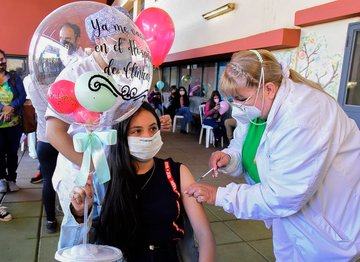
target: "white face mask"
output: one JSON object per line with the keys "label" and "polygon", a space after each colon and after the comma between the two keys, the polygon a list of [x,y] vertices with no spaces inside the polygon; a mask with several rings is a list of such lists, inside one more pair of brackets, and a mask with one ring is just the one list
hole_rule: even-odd
{"label": "white face mask", "polygon": [[160,131],[156,132],[152,137],[138,137],[128,136],[128,144],[131,157],[132,156],[137,160],[141,162],[143,162],[151,159],[158,153],[161,148],[163,144],[160,133]]}
{"label": "white face mask", "polygon": [[178,93],[182,96],[185,95],[185,91],[181,91]]}
{"label": "white face mask", "polygon": [[214,101],[216,104],[219,103],[220,100],[217,98],[215,98]]}
{"label": "white face mask", "polygon": [[238,103],[234,102],[233,104],[232,113],[232,117],[236,119],[239,122],[243,124],[246,124],[256,118],[261,116],[261,112],[257,107],[253,106],[238,105]]}
{"label": "white face mask", "polygon": [[[236,102],[232,103],[233,107],[232,116],[239,122],[245,124],[249,122],[250,122],[255,125],[262,125],[267,123],[265,122],[261,123],[257,123],[253,122],[253,119],[260,117],[261,117],[264,106],[265,99],[264,94],[264,71],[262,67],[261,69],[261,73],[259,83],[256,94],[256,97],[253,105],[252,106],[244,105],[252,96],[248,97],[247,100],[242,103]],[[263,91],[262,98],[262,107],[260,111],[255,105],[257,101],[259,93],[261,86]]]}

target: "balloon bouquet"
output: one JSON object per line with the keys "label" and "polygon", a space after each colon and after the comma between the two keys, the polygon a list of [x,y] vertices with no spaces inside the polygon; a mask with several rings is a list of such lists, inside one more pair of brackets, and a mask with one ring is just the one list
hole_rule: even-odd
{"label": "balloon bouquet", "polygon": [[[59,8],[52,12],[40,23],[33,36],[29,52],[29,60],[31,76],[39,94],[48,105],[49,114],[81,130],[73,138],[74,147],[77,152],[83,152],[83,159],[80,171],[76,176],[74,183],[81,186],[85,186],[90,170],[90,163],[93,162],[97,179],[101,184],[110,180],[110,173],[104,150],[104,146],[116,144],[116,130],[110,129],[112,125],[125,119],[131,115],[139,108],[146,97],[151,83],[153,71],[150,51],[146,39],[131,19],[125,14],[123,9],[108,6],[100,3],[83,1],[70,3]],[[92,245],[87,243],[87,228],[84,229],[83,244],[58,250],[54,258],[60,261],[114,261],[122,257],[121,250],[108,246]],[[80,45],[86,50],[89,55],[78,59],[64,68],[59,55],[63,50],[59,38],[59,30],[64,23],[73,23],[80,27],[83,36]],[[88,213],[86,202],[83,221],[87,221]]]}
{"label": "balloon bouquet", "polygon": [[[150,7],[142,11],[136,19],[135,23],[143,34],[150,49],[152,60],[154,67],[158,70],[159,76],[161,80],[159,67],[163,62],[167,55],[173,43],[175,34],[175,30],[173,22],[171,18],[167,12],[159,8],[154,7]],[[156,85],[161,94],[161,99],[163,99],[162,90],[165,85],[163,81],[159,80]],[[164,112],[164,107],[162,111]]]}

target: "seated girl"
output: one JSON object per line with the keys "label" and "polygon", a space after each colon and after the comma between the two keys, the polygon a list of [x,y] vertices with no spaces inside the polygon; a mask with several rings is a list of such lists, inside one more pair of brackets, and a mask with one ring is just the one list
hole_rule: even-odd
{"label": "seated girl", "polygon": [[[148,103],[144,102],[137,112],[131,117],[116,125],[118,143],[111,147],[109,161],[111,172],[111,179],[107,184],[105,197],[100,208],[100,217],[96,232],[96,243],[114,246],[121,249],[127,261],[179,261],[176,245],[184,235],[184,213],[188,216],[199,244],[199,261],[210,262],[215,260],[215,240],[202,205],[192,198],[187,197],[182,193],[190,184],[194,183],[194,179],[186,166],[169,158],[164,160],[155,157],[163,144],[160,135],[160,121],[153,109]],[[93,199],[97,197],[90,177],[84,188],[75,186],[71,193],[70,215],[81,225],[84,223],[83,218],[85,195],[89,200],[89,211],[93,206]],[[73,230],[78,230],[75,226]]]}

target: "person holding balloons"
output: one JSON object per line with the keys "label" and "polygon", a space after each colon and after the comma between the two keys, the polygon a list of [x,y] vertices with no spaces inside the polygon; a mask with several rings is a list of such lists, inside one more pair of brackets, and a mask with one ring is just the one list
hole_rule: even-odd
{"label": "person holding balloons", "polygon": [[174,106],[176,109],[176,115],[181,115],[185,117],[181,120],[181,133],[183,134],[187,134],[186,127],[187,124],[192,121],[192,114],[191,114],[189,106],[190,106],[190,102],[189,97],[185,88],[186,87],[180,86],[178,90],[178,94],[176,96],[174,100]]}
{"label": "person holding balloons", "polygon": [[153,90],[148,96],[148,101],[152,107],[160,112],[160,115],[163,115],[163,112],[162,95],[158,87],[156,85]]}
{"label": "person holding balloons", "polygon": [[224,124],[224,119],[223,121],[222,116],[226,111],[221,110],[221,103],[223,102],[227,103],[226,102],[221,100],[221,96],[218,90],[214,90],[212,93],[210,98],[206,103],[204,111],[204,115],[205,119],[204,118],[203,124],[213,127],[213,131],[215,140],[215,144],[216,146],[221,139],[224,135],[225,135],[226,131]]}
{"label": "person holding balloons", "polygon": [[[80,227],[70,209],[69,193],[75,185],[83,184],[86,180],[88,173],[84,172],[90,166],[89,170],[101,170],[94,173],[93,179],[97,189],[97,194],[100,198],[104,197],[106,187],[102,184],[109,179],[102,170],[108,170],[106,158],[109,146],[114,142],[114,133],[110,128],[113,124],[125,119],[134,113],[142,104],[142,100],[146,98],[151,81],[152,71],[151,59],[145,41],[141,36],[131,19],[114,7],[104,7],[100,9],[96,4],[90,5],[84,2],[76,5],[87,5],[86,8],[71,8],[65,13],[72,17],[77,10],[82,10],[79,16],[89,13],[86,17],[82,17],[88,38],[85,44],[93,46],[93,52],[88,56],[67,66],[59,75],[49,89],[46,95],[49,105],[46,115],[46,137],[53,147],[59,151],[56,168],[52,180],[53,186],[59,196],[60,203],[64,213],[58,247],[73,246],[80,235],[72,229]],[[169,116],[162,116],[161,121],[161,129],[167,131],[171,129],[171,120]],[[87,147],[95,138],[103,140],[93,147]],[[40,26],[38,35],[45,34]],[[136,47],[139,52],[135,52],[129,46]],[[142,70],[141,74],[134,74],[135,70]],[[89,142],[83,142],[82,138]]]}

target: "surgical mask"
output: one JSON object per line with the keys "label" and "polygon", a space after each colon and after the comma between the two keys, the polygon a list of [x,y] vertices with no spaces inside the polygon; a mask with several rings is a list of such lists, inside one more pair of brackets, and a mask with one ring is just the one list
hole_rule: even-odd
{"label": "surgical mask", "polygon": [[214,101],[216,104],[219,103],[220,100],[218,99],[214,99]]}
{"label": "surgical mask", "polygon": [[178,93],[182,96],[185,95],[185,91],[181,91]]}
{"label": "surgical mask", "polygon": [[128,139],[128,144],[131,157],[132,156],[137,160],[141,162],[143,162],[152,159],[160,150],[163,144],[160,133],[160,131],[156,132],[152,137],[137,137],[129,136]]}

